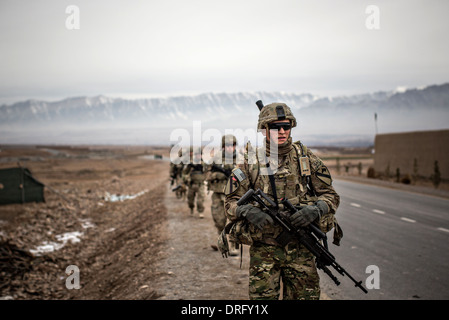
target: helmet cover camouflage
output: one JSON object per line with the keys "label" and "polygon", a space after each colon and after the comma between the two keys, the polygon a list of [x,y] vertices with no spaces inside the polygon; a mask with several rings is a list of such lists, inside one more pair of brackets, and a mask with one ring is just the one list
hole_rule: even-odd
{"label": "helmet cover camouflage", "polygon": [[263,107],[259,114],[258,125],[258,130],[262,129],[266,129],[266,125],[272,121],[283,120],[289,120],[294,128],[297,124],[296,119],[293,115],[289,107],[284,103],[272,103]]}

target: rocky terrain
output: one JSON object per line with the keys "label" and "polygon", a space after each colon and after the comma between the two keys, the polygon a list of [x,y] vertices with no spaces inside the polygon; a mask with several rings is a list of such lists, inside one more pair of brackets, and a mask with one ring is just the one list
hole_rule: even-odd
{"label": "rocky terrain", "polygon": [[[16,166],[13,160],[20,160],[21,165],[30,169],[34,177],[45,184],[45,203],[33,203],[5,205],[0,207],[1,234],[0,255],[0,298],[5,299],[139,299],[247,299],[247,265],[240,266],[240,257],[224,258],[210,246],[216,243],[217,235],[208,209],[203,220],[196,215],[191,216],[185,200],[176,198],[172,192],[168,176],[169,162],[164,160],[152,160],[150,154],[158,151],[146,149],[45,148],[35,149],[15,148],[3,150],[2,157],[10,162],[2,162],[0,167]],[[79,271],[79,289],[67,289],[76,283],[65,270],[70,266],[76,266]],[[207,197],[206,208],[210,207],[210,197]]]}

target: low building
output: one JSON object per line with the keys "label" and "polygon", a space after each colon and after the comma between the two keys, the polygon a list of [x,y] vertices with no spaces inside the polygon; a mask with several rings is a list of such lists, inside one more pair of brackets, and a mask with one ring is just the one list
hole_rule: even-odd
{"label": "low building", "polygon": [[438,130],[436,131],[424,131],[397,133],[383,134],[376,135],[375,142],[374,168],[377,173],[385,174],[387,173],[391,176],[395,176],[398,168],[401,175],[406,175],[430,178],[435,172],[435,161],[437,163],[441,178],[445,180],[449,179],[449,130]]}

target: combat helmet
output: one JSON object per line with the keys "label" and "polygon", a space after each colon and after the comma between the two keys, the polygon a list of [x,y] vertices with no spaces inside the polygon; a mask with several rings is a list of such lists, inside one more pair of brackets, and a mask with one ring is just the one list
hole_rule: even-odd
{"label": "combat helmet", "polygon": [[270,122],[278,120],[290,120],[293,128],[297,125],[296,119],[293,115],[290,108],[284,103],[272,103],[264,106],[260,100],[256,103],[260,110],[257,128],[259,130],[266,129],[266,125]]}

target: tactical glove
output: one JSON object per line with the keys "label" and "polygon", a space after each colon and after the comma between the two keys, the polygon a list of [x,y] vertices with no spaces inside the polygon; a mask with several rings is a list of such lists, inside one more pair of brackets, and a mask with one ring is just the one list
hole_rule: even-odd
{"label": "tactical glove", "polygon": [[290,220],[292,224],[295,228],[305,227],[318,218],[318,219],[323,215],[328,213],[328,206],[324,201],[320,200],[313,205],[308,205],[299,209],[298,211],[290,216]]}
{"label": "tactical glove", "polygon": [[261,229],[268,223],[272,224],[274,223],[271,217],[260,209],[260,208],[254,206],[250,204],[246,204],[237,207],[236,212],[237,217],[242,217],[247,219],[247,220],[258,228]]}

